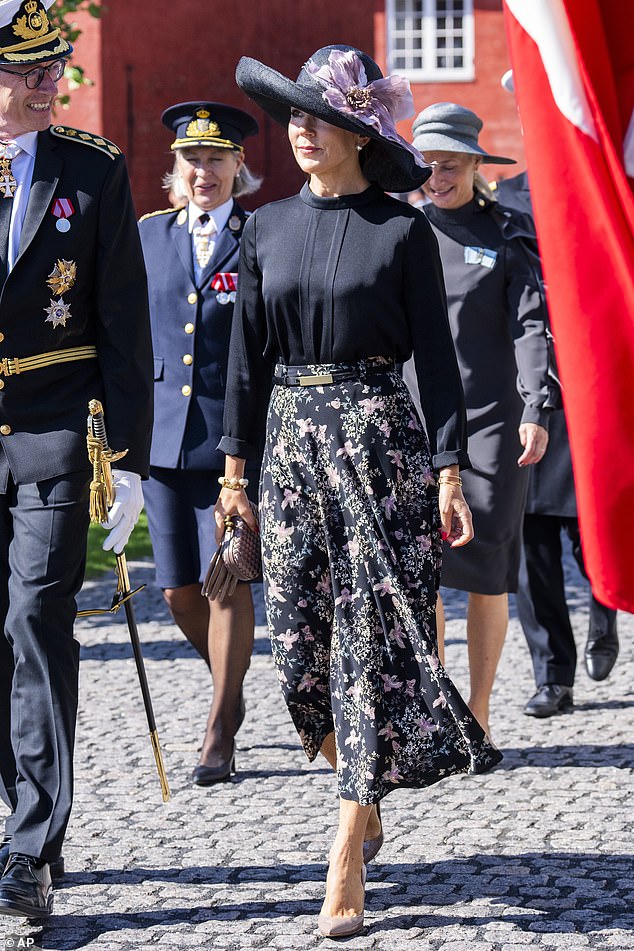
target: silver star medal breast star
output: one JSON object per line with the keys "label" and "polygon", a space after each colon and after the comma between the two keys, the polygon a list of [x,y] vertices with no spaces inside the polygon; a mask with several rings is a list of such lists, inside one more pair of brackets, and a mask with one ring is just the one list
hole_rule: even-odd
{"label": "silver star medal breast star", "polygon": [[50,322],[56,328],[61,325],[65,327],[67,322],[70,317],[70,305],[66,304],[61,297],[58,301],[50,300],[50,306],[44,309],[48,315],[45,322]]}

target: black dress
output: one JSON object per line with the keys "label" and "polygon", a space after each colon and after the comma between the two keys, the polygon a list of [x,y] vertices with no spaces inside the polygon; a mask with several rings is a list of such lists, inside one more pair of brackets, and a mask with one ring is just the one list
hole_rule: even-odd
{"label": "black dress", "polygon": [[512,237],[514,219],[510,212],[481,197],[456,210],[442,210],[430,204],[424,208],[438,238],[447,289],[449,317],[464,389],[468,424],[468,448],[472,468],[463,474],[463,491],[473,513],[475,538],[466,548],[452,549],[444,545],[442,585],[475,593],[494,595],[516,590],[521,541],[522,516],[526,497],[529,468],[520,469],[516,462],[523,451],[517,430],[521,422],[532,422],[548,427],[548,357],[544,314],[536,276],[520,242]]}
{"label": "black dress", "polygon": [[[366,375],[358,362],[371,358],[406,358],[414,348],[435,465],[468,464],[464,446],[464,414],[460,381],[448,325],[436,242],[424,216],[372,187],[358,195],[332,199],[318,198],[305,187],[300,195],[259,209],[246,224],[241,248],[239,288],[232,331],[222,450],[244,458],[256,451],[266,429],[260,496],[260,522],[268,625],[282,692],[308,757],[315,758],[327,734],[336,734],[339,795],[369,805],[399,786],[425,787],[454,772],[487,770],[502,757],[489,743],[439,662],[436,649],[435,614],[440,548],[437,492],[428,440],[399,374],[389,367]],[[309,366],[314,374],[346,363],[355,374],[352,379],[323,386],[273,386],[265,425],[264,416],[274,363]]]}

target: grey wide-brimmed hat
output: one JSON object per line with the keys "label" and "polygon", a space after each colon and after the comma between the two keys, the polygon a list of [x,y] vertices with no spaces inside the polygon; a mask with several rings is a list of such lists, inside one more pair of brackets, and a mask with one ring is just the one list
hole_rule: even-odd
{"label": "grey wide-brimmed hat", "polygon": [[366,178],[387,191],[398,192],[410,191],[420,186],[431,173],[416,150],[396,132],[395,122],[413,114],[414,108],[408,81],[400,76],[384,77],[376,62],[364,52],[348,45],[329,45],[316,51],[301,68],[296,83],[259,61],[248,57],[241,57],[236,70],[237,85],[272,118],[287,127],[292,107],[348,131],[369,137],[372,141],[360,151],[361,168]]}
{"label": "grey wide-brimmed hat", "polygon": [[483,163],[506,164],[516,164],[515,159],[488,154],[478,143],[478,135],[482,128],[482,120],[471,110],[452,102],[439,102],[429,106],[419,113],[413,124],[413,146],[423,154],[427,151],[439,151],[462,152],[479,156]]}

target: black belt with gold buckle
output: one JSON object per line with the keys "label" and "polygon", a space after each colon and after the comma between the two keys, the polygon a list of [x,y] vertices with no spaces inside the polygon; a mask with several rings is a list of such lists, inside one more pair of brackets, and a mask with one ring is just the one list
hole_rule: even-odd
{"label": "black belt with gold buckle", "polygon": [[365,360],[354,363],[324,365],[324,372],[314,373],[315,369],[321,365],[286,366],[278,364],[275,368],[273,382],[278,385],[289,386],[324,386],[354,380],[362,381],[366,375],[394,370],[395,363],[394,359],[379,358],[375,360]]}

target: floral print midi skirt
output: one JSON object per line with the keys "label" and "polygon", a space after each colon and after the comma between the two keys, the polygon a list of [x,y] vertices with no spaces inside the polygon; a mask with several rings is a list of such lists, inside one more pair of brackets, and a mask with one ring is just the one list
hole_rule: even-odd
{"label": "floral print midi skirt", "polygon": [[[368,805],[399,787],[425,787],[457,772],[484,772],[501,760],[501,754],[490,744],[438,660],[435,613],[441,554],[440,525],[435,477],[431,469],[428,441],[405,385],[393,369],[322,387],[274,385],[269,407],[260,496],[260,507],[265,601],[274,659],[286,703],[309,760],[315,758],[327,734],[336,733],[339,796]],[[328,372],[329,366],[310,367],[312,373]]]}

